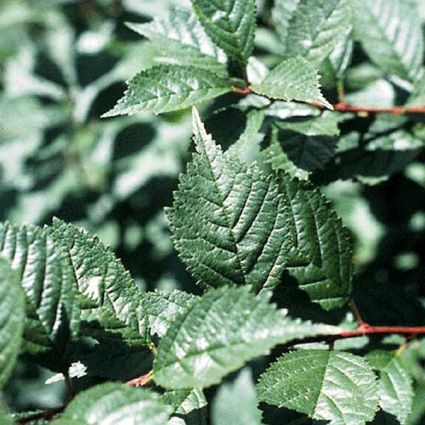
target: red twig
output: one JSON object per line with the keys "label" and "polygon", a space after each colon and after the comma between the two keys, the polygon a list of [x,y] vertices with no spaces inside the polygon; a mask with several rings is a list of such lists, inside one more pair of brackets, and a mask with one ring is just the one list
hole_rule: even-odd
{"label": "red twig", "polygon": [[362,327],[367,324],[366,323],[363,318],[359,310],[357,305],[354,300],[351,300],[349,305],[351,309],[355,319],[359,326],[360,327]]}
{"label": "red twig", "polygon": [[[359,105],[354,105],[348,104],[344,102],[339,102],[339,103],[332,105],[334,110],[338,112],[346,113],[369,114],[387,114],[399,116],[401,115],[416,114],[425,114],[425,106],[396,106],[387,108],[363,106]],[[256,93],[249,87],[240,88],[238,87],[233,87],[232,90],[235,93],[243,95],[247,95]],[[306,103],[309,105],[318,109],[323,110],[327,108],[321,104],[315,103]],[[262,96],[267,98],[267,96]]]}
{"label": "red twig", "polygon": [[413,327],[391,326],[375,326],[365,323],[357,329],[344,331],[343,330],[340,334],[336,335],[341,338],[347,338],[360,336],[386,334],[393,334],[413,336],[425,335],[425,327]]}
{"label": "red twig", "polygon": [[249,87],[241,88],[237,87],[233,87],[232,90],[235,94],[236,93],[244,95],[252,94],[254,93],[252,89]]}
{"label": "red twig", "polygon": [[148,385],[153,379],[153,373],[151,370],[150,372],[146,374],[131,380],[126,383],[128,385],[134,387],[140,387]]}

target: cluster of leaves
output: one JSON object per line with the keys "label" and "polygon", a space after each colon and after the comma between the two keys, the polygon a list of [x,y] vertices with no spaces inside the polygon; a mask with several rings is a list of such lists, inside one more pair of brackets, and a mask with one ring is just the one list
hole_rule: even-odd
{"label": "cluster of leaves", "polygon": [[[333,425],[385,424],[395,420],[406,425],[421,425],[425,414],[425,338],[409,341],[396,333],[387,337],[372,335],[343,339],[357,325],[348,305],[354,297],[365,319],[375,325],[413,325],[424,335],[425,302],[419,254],[425,227],[423,208],[425,121],[424,25],[423,0],[281,0],[258,2],[254,0],[194,0],[157,17],[157,2],[100,1],[51,3],[46,14],[46,2],[5,2],[0,25],[10,29],[7,42],[0,42],[0,55],[5,61],[0,102],[2,129],[0,155],[13,155],[18,161],[1,165],[1,196],[5,201],[0,238],[0,387],[9,380],[18,357],[63,375],[71,402],[53,411],[8,414],[0,408],[0,423],[11,423],[190,425],[329,423]],[[49,220],[54,215],[100,230],[109,224],[124,238],[115,244],[127,268],[101,240],[60,219]],[[185,109],[207,101],[205,125],[194,108],[192,120],[194,151],[172,194],[188,145],[190,125]],[[141,13],[154,15],[153,21],[128,23],[128,27],[148,40],[130,43],[131,35],[114,30],[112,23]],[[106,113],[102,92],[111,93],[140,68],[116,106]],[[150,141],[141,147],[122,148],[137,130]],[[77,361],[86,365],[88,377],[73,379],[70,370]],[[84,75],[95,61],[113,64],[96,75]],[[185,268],[172,259],[170,238]],[[165,275],[170,276],[172,290],[160,290]],[[143,268],[160,266],[164,268],[148,277]],[[149,255],[143,256],[142,238],[150,241]],[[150,389],[132,388],[136,377]],[[194,282],[200,283],[195,291],[184,290]],[[16,55],[13,46],[27,39]],[[145,291],[150,278],[156,291]],[[387,226],[383,231],[373,213]],[[30,41],[37,32],[41,42]],[[423,113],[409,114],[409,107]],[[32,225],[9,224],[27,221]],[[165,118],[150,115],[166,113]]]}

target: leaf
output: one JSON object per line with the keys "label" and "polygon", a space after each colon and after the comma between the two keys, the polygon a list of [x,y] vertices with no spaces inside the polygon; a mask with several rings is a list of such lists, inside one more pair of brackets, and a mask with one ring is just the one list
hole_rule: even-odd
{"label": "leaf", "polygon": [[289,30],[290,22],[293,16],[300,4],[301,0],[275,0],[274,5],[272,11],[272,15],[273,23],[279,36],[281,42],[285,43],[287,39]]}
{"label": "leaf", "polygon": [[290,1],[289,3],[285,0],[279,0],[275,10],[275,23],[278,18],[282,23],[278,26],[280,34],[284,36],[282,40],[285,46],[284,55],[287,57],[301,56],[307,59],[316,66],[320,65],[347,35],[351,29],[351,20],[352,12],[349,0],[299,0],[298,2]]}
{"label": "leaf", "polygon": [[320,90],[319,78],[318,73],[312,64],[305,59],[300,57],[286,59],[282,62],[269,73],[263,81],[259,84],[250,86],[255,93],[274,99],[288,101],[298,101],[310,103],[317,103],[333,110],[332,105],[326,100]]}
{"label": "leaf", "polygon": [[213,2],[206,0],[192,0],[192,6],[199,20],[212,40],[230,56],[245,65],[252,52],[254,43],[254,37],[256,25],[256,9],[255,0],[217,0]]}
{"label": "leaf", "polygon": [[74,274],[77,282],[77,286],[81,307],[81,318],[84,323],[84,332],[95,337],[125,338],[128,343],[147,344],[149,340],[146,317],[143,308],[143,293],[111,250],[103,245],[98,238],[94,237],[70,224],[69,225],[55,218],[50,232],[56,243],[60,245],[72,263]]}
{"label": "leaf", "polygon": [[277,121],[274,125],[279,130],[278,135],[279,140],[282,147],[289,159],[299,167],[307,171],[312,171],[318,168],[323,168],[326,163],[335,155],[335,149],[338,141],[335,136],[339,135],[338,122],[338,118],[333,114],[316,117],[310,117],[285,121]]}
{"label": "leaf", "polygon": [[17,273],[13,271],[7,261],[0,257],[0,389],[8,379],[13,369],[16,359],[20,352],[25,314],[24,294],[20,285]]}
{"label": "leaf", "polygon": [[26,316],[24,335],[25,340],[24,349],[43,363],[47,362],[50,369],[60,372],[67,369],[65,352],[70,341],[75,339],[79,330],[79,308],[76,298],[76,284],[72,266],[68,258],[62,254],[61,250],[50,235],[40,228],[33,226],[15,227],[7,224],[0,224],[0,254],[8,260],[21,279],[26,297]]}
{"label": "leaf", "polygon": [[5,411],[2,407],[2,404],[0,404],[0,424],[5,425],[14,425],[14,422],[11,416],[7,413]]}
{"label": "leaf", "polygon": [[195,410],[198,410],[206,406],[208,403],[202,390],[196,389],[191,390],[181,390],[167,391],[163,394],[162,399],[163,403],[173,407],[175,414],[186,415]]}
{"label": "leaf", "polygon": [[425,106],[425,74],[416,84],[407,105],[410,106],[419,106],[417,107]]}
{"label": "leaf", "polygon": [[171,63],[182,65],[190,65],[197,66],[208,69],[220,75],[227,75],[226,64],[226,57],[223,51],[216,46],[207,35],[194,14],[182,8],[174,7],[170,12],[169,16],[165,18],[157,18],[151,22],[142,24],[138,23],[134,23],[126,24],[129,28],[151,40],[160,53],[161,59]]}
{"label": "leaf", "polygon": [[106,383],[89,389],[81,393],[69,404],[60,420],[64,423],[69,423],[65,421],[74,421],[81,425],[104,424],[125,425],[129,423],[136,425],[167,425],[168,420],[172,412],[172,408],[163,404],[157,394],[145,389],[136,389],[113,383]]}
{"label": "leaf", "polygon": [[256,357],[267,354],[276,344],[318,333],[334,332],[335,328],[322,325],[312,325],[291,319],[268,303],[269,296],[265,294],[254,296],[247,287],[225,287],[208,291],[183,314],[178,317],[159,343],[157,354],[154,361],[154,379],[157,384],[170,389],[202,388],[218,383],[227,374],[240,368],[246,362]]}
{"label": "leaf", "polygon": [[191,272],[204,283],[214,286],[233,284],[249,284],[259,289],[265,286],[273,286],[279,283],[283,267],[281,255],[284,249],[283,242],[285,238],[283,215],[278,213],[281,208],[278,196],[278,187],[272,180],[265,178],[257,167],[248,170],[243,163],[232,157],[223,155],[220,149],[206,132],[198,114],[194,110],[194,137],[198,153],[194,155],[192,163],[188,167],[187,173],[181,176],[178,190],[175,194],[173,209],[167,210],[175,246]]}
{"label": "leaf", "polygon": [[121,115],[131,115],[144,111],[150,111],[156,114],[184,109],[196,104],[210,100],[232,90],[227,80],[205,69],[189,66],[164,65],[156,66],[138,74],[128,83],[128,87],[124,95],[112,110],[102,116],[109,117]]}
{"label": "leaf", "polygon": [[423,61],[424,44],[420,18],[415,6],[403,0],[356,0],[355,5],[356,12],[355,23],[355,37],[361,41],[363,48],[371,60],[375,63],[388,75],[395,75],[405,80],[412,81],[418,79]]}
{"label": "leaf", "polygon": [[346,302],[351,291],[351,243],[348,233],[324,197],[310,186],[281,173],[278,178],[266,177],[255,164],[249,168],[237,159],[223,154],[205,130],[195,110],[194,117],[195,143],[198,151],[189,165],[186,173],[181,176],[173,207],[168,212],[175,247],[193,275],[203,283],[215,287],[231,284],[252,286],[256,290],[275,287],[280,281],[285,268],[299,280],[312,299],[328,309],[341,306]]}
{"label": "leaf", "polygon": [[184,312],[198,297],[183,291],[174,290],[169,292],[161,291],[149,292],[145,293],[143,302],[144,310],[144,314],[146,314],[150,330],[152,334],[156,334],[160,337],[164,336],[169,327],[174,321],[178,315]]}
{"label": "leaf", "polygon": [[107,340],[96,345],[89,353],[79,356],[79,360],[87,367],[90,376],[96,376],[113,380],[127,381],[137,376],[141,376],[145,374],[150,370],[152,362],[152,353],[146,348],[141,347],[140,345],[130,346],[120,341],[111,341]]}
{"label": "leaf", "polygon": [[377,385],[375,376],[371,368],[361,357],[343,352],[320,350],[299,350],[284,355],[271,365],[261,377],[257,386],[257,392],[260,400],[272,405],[288,408],[303,413],[316,420],[327,420],[332,425],[361,425],[373,419],[378,406]]}
{"label": "leaf", "polygon": [[212,411],[211,416],[213,425],[224,425],[228,424],[237,425],[261,425],[261,413],[257,406],[259,406],[251,373],[249,369],[243,369],[239,374],[234,382],[220,386],[212,405]]}
{"label": "leaf", "polygon": [[380,372],[379,386],[378,391],[380,407],[385,411],[395,416],[402,425],[406,424],[406,422],[411,410],[413,401],[413,393],[412,380],[403,364],[401,359],[387,352],[377,351],[369,353],[368,358],[369,362]]}
{"label": "leaf", "polygon": [[352,254],[353,248],[350,233],[343,225],[327,199],[322,195],[318,189],[313,188],[309,182],[290,179],[286,174],[279,173],[280,192],[284,204],[289,206],[288,216],[286,222],[286,237],[292,236],[295,241],[291,250],[285,258],[285,268],[289,274],[297,280],[300,288],[306,292],[311,300],[317,303],[326,310],[341,307],[347,303],[352,291]]}

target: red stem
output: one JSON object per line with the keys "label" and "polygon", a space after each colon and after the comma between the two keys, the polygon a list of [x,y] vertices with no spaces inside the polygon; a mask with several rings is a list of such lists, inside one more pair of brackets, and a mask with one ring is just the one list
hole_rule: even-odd
{"label": "red stem", "polygon": [[395,334],[413,336],[421,335],[425,335],[425,327],[413,327],[391,326],[374,326],[365,323],[357,329],[353,330],[342,331],[337,337],[346,338],[369,335],[388,334]]}
{"label": "red stem", "polygon": [[[371,107],[367,106],[355,105],[348,104],[344,102],[339,102],[339,103],[332,105],[335,111],[346,113],[371,114],[387,114],[399,116],[409,114],[425,114],[425,106],[397,106],[385,108],[377,107]],[[243,95],[255,94],[255,92],[249,87],[240,88],[238,87],[233,87],[232,90],[235,93]],[[326,109],[323,105],[315,103],[306,103],[309,105],[318,109],[322,110]],[[262,96],[267,98],[267,96]]]}

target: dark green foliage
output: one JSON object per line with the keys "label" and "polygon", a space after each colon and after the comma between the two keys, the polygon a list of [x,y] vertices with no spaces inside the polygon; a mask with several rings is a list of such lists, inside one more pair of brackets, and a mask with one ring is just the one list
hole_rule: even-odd
{"label": "dark green foliage", "polygon": [[423,425],[425,418],[425,304],[423,258],[425,227],[425,133],[424,0],[136,0],[3,0],[0,5],[0,304],[0,424],[115,425],[250,425],[311,424],[350,425],[381,424]]}

